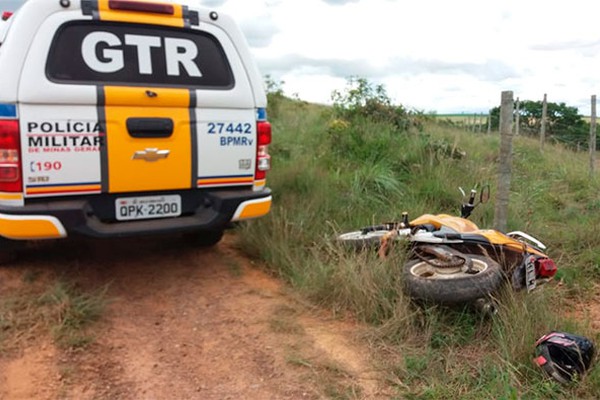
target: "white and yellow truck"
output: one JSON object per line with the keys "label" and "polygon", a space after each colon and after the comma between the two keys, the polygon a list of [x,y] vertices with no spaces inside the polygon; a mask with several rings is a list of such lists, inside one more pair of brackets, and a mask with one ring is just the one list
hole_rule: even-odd
{"label": "white and yellow truck", "polygon": [[0,28],[0,235],[8,244],[13,240],[55,239],[75,235],[109,237],[178,232],[197,233],[201,243],[216,244],[230,222],[263,216],[269,212],[272,199],[270,189],[266,187],[266,173],[270,168],[271,127],[266,118],[266,98],[263,82],[241,32],[231,17],[198,6],[196,1],[78,0],[26,0],[14,14],[3,13]]}

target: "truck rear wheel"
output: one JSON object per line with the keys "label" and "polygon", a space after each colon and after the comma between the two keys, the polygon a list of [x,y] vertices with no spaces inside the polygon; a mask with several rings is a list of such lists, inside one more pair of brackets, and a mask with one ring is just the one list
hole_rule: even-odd
{"label": "truck rear wheel", "polygon": [[224,230],[216,230],[212,231],[201,231],[190,233],[185,234],[185,238],[196,246],[201,247],[211,247],[217,244],[222,238],[224,234]]}
{"label": "truck rear wheel", "polygon": [[24,246],[25,243],[20,241],[15,241],[3,238],[0,238],[0,265],[4,265],[13,262],[17,259],[18,255],[18,249]]}

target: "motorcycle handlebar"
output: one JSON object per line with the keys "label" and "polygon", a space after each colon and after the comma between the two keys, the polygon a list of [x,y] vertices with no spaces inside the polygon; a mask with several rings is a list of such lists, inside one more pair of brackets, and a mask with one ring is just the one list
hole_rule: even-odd
{"label": "motorcycle handlebar", "polygon": [[473,206],[475,202],[476,192],[475,188],[474,190],[473,188],[470,193],[470,195],[468,203],[469,205]]}
{"label": "motorcycle handlebar", "polygon": [[475,207],[476,189],[471,189],[468,201],[461,206],[461,217],[464,218],[468,218],[474,209]]}

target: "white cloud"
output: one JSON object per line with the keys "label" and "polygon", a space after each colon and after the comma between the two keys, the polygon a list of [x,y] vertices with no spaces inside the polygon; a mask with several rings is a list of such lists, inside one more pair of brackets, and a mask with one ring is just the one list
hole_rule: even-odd
{"label": "white cloud", "polygon": [[215,7],[219,7],[223,5],[227,0],[203,0],[202,2],[203,6],[210,8]]}
{"label": "white cloud", "polygon": [[[513,90],[516,97],[529,100],[541,99],[546,92],[550,100],[578,107],[582,113],[589,114],[589,97],[600,90],[600,32],[598,21],[600,3],[594,1],[522,0],[421,0],[417,1],[381,0],[198,0],[201,5],[229,14],[238,21],[248,40],[262,73],[286,82],[283,87],[288,94],[297,93],[300,98],[321,103],[329,102],[332,89],[344,89],[346,77],[359,76],[384,86],[396,102],[423,110],[435,110],[440,113],[482,111],[499,104],[501,90]],[[21,0],[0,0],[0,9],[14,9]]]}
{"label": "white cloud", "polygon": [[[266,8],[263,0],[227,0],[223,6],[236,19],[252,18],[258,9],[271,16],[272,38],[268,46],[253,49],[263,73],[285,81],[284,89],[310,101],[329,102],[332,89],[343,89],[345,80],[349,76],[360,76],[385,85],[388,92],[397,102],[424,110],[435,110],[439,112],[484,111],[498,104],[502,90],[513,90],[516,97],[533,100],[541,99],[546,92],[550,100],[578,107],[582,113],[588,113],[589,95],[600,89],[596,71],[600,68],[600,34],[597,19],[600,3],[577,0],[567,3],[550,0],[545,1],[489,0],[484,3],[474,0],[456,0],[452,2],[435,0],[408,2],[397,0],[360,0],[351,1],[299,0],[279,1]],[[254,35],[249,28],[245,34]]]}
{"label": "white cloud", "polygon": [[250,45],[251,46],[257,48],[262,48],[270,46],[273,38],[280,30],[280,29],[269,14],[264,15],[249,19],[240,20],[240,27],[245,34]]}
{"label": "white cloud", "polygon": [[323,0],[325,3],[333,5],[342,5],[359,1],[360,0]]}
{"label": "white cloud", "polygon": [[0,0],[0,13],[4,11],[8,11],[13,12],[17,10],[25,1],[26,0]]}

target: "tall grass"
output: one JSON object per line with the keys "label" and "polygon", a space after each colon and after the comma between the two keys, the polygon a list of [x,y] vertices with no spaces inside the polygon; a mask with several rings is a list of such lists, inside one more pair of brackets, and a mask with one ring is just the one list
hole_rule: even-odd
{"label": "tall grass", "polygon": [[540,292],[527,295],[510,292],[501,295],[499,314],[487,320],[469,310],[416,306],[403,295],[401,278],[404,250],[397,247],[385,261],[368,252],[355,254],[338,247],[333,240],[336,234],[370,224],[399,219],[404,210],[413,218],[423,213],[458,213],[461,200],[459,186],[467,190],[474,185],[491,184],[492,201],[476,208],[471,219],[481,227],[489,227],[493,221],[493,199],[499,150],[498,134],[471,133],[425,121],[422,129],[399,129],[398,125],[361,118],[342,120],[329,109],[299,102],[281,100],[274,118],[273,169],[267,178],[275,199],[270,216],[239,226],[240,246],[248,252],[265,260],[270,269],[307,298],[337,315],[350,315],[372,327],[367,339],[385,355],[381,360],[390,378],[397,386],[399,398],[437,399],[526,398],[531,399],[598,398],[600,394],[600,373],[593,371],[574,387],[562,387],[546,378],[531,362],[535,339],[551,330],[567,330],[598,339],[586,321],[576,321],[569,315],[569,305],[586,297],[600,275],[600,236],[595,233],[600,223],[600,180],[588,177],[586,155],[575,153],[559,146],[546,145],[543,154],[536,139],[515,137],[513,172],[508,226],[510,230],[524,230],[543,240],[559,267],[561,286],[554,282]]}

